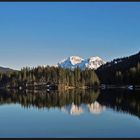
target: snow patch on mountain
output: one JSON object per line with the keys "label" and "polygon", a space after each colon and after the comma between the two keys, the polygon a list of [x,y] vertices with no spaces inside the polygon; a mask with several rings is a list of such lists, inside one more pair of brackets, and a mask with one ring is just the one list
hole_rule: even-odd
{"label": "snow patch on mountain", "polygon": [[96,69],[102,65],[105,64],[105,60],[104,62],[100,57],[97,56],[88,58],[89,59],[84,59],[78,56],[71,56],[69,57],[65,59],[64,59],[57,64],[57,66],[59,66],[63,68],[68,68],[73,69],[78,67],[83,70],[84,69],[86,68],[91,69]]}

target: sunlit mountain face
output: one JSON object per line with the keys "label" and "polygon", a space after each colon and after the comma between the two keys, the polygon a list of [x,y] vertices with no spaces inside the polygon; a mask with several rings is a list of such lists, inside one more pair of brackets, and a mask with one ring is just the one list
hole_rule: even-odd
{"label": "sunlit mountain face", "polygon": [[87,68],[88,69],[94,69],[94,70],[98,68],[102,65],[106,63],[106,62],[99,57],[97,56],[92,57],[85,59],[82,58],[78,56],[71,56],[61,61],[56,65],[63,68],[66,68],[73,69],[78,67],[83,70]]}

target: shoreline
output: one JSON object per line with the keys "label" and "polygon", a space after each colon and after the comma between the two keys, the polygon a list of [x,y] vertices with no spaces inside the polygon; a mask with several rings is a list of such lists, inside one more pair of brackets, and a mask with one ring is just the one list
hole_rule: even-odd
{"label": "shoreline", "polygon": [[55,85],[47,87],[42,85],[38,86],[31,85],[29,86],[20,86],[14,87],[10,86],[0,87],[0,89],[10,89],[25,90],[63,90],[78,89],[83,89],[81,90],[91,89],[95,90],[99,89],[103,90],[108,89],[121,89],[136,90],[140,90],[140,85],[110,85],[100,84],[102,85],[94,86],[78,86],[80,87],[74,86],[59,85]]}

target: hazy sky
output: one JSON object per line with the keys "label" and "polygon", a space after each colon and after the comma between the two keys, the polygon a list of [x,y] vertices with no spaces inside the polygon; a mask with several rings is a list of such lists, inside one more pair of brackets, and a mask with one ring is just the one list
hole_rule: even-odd
{"label": "hazy sky", "polygon": [[137,53],[140,49],[140,3],[126,2],[104,2],[49,2],[0,2],[0,66],[3,66],[18,69],[22,68],[24,66],[51,65],[55,64],[59,61],[69,56],[73,55],[77,55],[83,58],[87,58],[93,56],[98,56],[102,58],[106,61],[109,61],[115,58],[119,57],[126,56]]}

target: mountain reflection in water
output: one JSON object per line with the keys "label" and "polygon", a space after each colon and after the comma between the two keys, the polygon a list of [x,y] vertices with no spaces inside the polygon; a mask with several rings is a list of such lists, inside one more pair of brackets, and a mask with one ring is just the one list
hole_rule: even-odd
{"label": "mountain reflection in water", "polygon": [[103,106],[96,101],[94,103],[83,105],[85,104],[83,104],[79,106],[78,106],[73,103],[72,104],[61,108],[61,112],[62,111],[71,115],[79,115],[85,112],[89,112],[93,114],[100,114],[105,108],[105,106]]}
{"label": "mountain reflection in water", "polygon": [[13,90],[9,91],[1,90],[0,93],[0,104],[6,104],[17,103],[26,108],[35,107],[39,109],[46,108],[50,109],[56,107],[60,109],[61,111],[71,115],[80,115],[84,113],[84,112],[88,112],[92,114],[99,114],[103,112],[106,108],[110,108],[118,112],[128,113],[135,116],[140,117],[140,93],[137,91],[117,90],[106,90],[102,91],[84,90],[77,90],[57,91],[49,91],[51,92],[43,91],[21,91]]}

